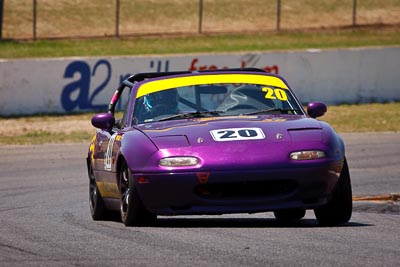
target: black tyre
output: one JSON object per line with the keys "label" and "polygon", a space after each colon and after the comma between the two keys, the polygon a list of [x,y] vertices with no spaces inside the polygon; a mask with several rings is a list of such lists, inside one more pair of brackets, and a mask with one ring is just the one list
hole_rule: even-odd
{"label": "black tyre", "polygon": [[130,169],[129,169],[124,161],[122,163],[119,174],[120,190],[120,205],[121,219],[125,226],[132,226],[147,225],[154,222],[156,219],[156,215],[150,213],[144,206],[138,194],[134,184]]}
{"label": "black tyre", "polygon": [[93,220],[100,220],[105,219],[107,215],[107,211],[104,205],[103,200],[98,189],[93,171],[92,167],[89,164],[89,202],[91,214]]}
{"label": "black tyre", "polygon": [[332,197],[329,202],[325,205],[314,210],[317,219],[320,225],[325,226],[331,226],[340,225],[346,223],[350,220],[352,213],[352,191],[349,171],[346,159],[345,159],[338,183]]}
{"label": "black tyre", "polygon": [[306,210],[304,209],[298,208],[295,208],[291,209],[286,209],[282,210],[274,211],[274,215],[277,220],[286,222],[291,221],[299,220],[303,218],[305,216]]}

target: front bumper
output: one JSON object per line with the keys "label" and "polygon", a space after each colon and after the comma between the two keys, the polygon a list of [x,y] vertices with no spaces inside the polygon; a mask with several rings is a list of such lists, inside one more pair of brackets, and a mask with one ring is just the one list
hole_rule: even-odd
{"label": "front bumper", "polygon": [[311,209],[326,204],[334,190],[339,177],[337,163],[330,165],[275,169],[252,170],[246,171],[212,171],[208,172],[200,171],[160,173],[135,173],[133,177],[140,196],[147,209],[154,214],[163,215],[215,214],[234,213],[247,213],[264,212],[290,208],[300,208]]}

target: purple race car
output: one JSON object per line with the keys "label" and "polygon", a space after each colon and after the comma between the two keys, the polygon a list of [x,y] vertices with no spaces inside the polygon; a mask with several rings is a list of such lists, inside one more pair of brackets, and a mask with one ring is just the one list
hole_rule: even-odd
{"label": "purple race car", "polygon": [[[122,222],[127,226],[148,224],[156,220],[157,215],[176,215],[273,212],[278,220],[296,220],[304,217],[306,209],[313,209],[319,224],[326,226],[347,223],[352,215],[352,190],[343,141],[328,124],[315,119],[327,111],[326,105],[320,102],[313,102],[308,105],[306,114],[301,104],[283,78],[257,69],[231,69],[224,70],[192,72],[142,73],[134,75],[123,81],[113,96],[107,113],[97,114],[92,119],[92,123],[98,130],[91,143],[87,159],[91,215],[94,220],[104,219],[113,211],[120,211]],[[115,107],[123,107],[121,118],[115,119]]]}

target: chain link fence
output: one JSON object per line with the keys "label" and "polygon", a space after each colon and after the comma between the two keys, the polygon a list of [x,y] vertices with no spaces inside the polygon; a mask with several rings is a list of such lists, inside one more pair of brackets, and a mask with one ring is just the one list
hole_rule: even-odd
{"label": "chain link fence", "polygon": [[191,34],[261,32],[292,30],[301,30],[366,25],[400,25],[400,0],[245,0],[142,0],[138,1],[126,0],[0,0],[0,40],[5,39],[21,40],[26,39],[77,38],[108,37],[138,36],[145,35]]}

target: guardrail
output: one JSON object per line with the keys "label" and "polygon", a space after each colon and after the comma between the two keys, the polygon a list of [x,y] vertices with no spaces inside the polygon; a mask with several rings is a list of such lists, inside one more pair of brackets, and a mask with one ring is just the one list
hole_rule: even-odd
{"label": "guardrail", "polygon": [[400,67],[400,47],[387,47],[383,48],[341,49],[316,50],[242,53],[201,54],[150,56],[95,57],[33,59],[22,59],[0,60],[0,116],[19,115],[41,113],[59,113],[82,112],[101,110],[106,110],[110,97],[119,83],[131,74],[143,72],[156,72],[190,70],[188,71],[245,67],[255,67],[263,69],[268,72],[282,75],[296,92],[300,100],[304,103],[318,100],[328,104],[381,102],[400,101],[398,77],[398,71]]}

